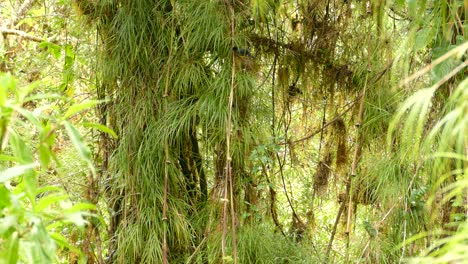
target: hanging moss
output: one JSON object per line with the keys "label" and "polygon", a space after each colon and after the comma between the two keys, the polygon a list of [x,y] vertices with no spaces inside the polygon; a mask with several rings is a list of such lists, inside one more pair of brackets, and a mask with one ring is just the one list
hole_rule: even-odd
{"label": "hanging moss", "polygon": [[328,186],[329,180],[329,179],[331,172],[332,153],[328,152],[324,157],[323,160],[320,161],[317,166],[316,173],[314,176],[314,182],[313,187],[316,194],[320,196],[324,194]]}

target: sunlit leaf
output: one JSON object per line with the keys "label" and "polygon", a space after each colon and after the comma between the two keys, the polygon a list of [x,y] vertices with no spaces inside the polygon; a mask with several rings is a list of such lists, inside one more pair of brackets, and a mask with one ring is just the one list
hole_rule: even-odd
{"label": "sunlit leaf", "polygon": [[77,226],[81,227],[88,223],[89,222],[85,220],[82,213],[78,212],[74,212],[76,213],[66,213],[64,217],[65,220],[72,223]]}
{"label": "sunlit leaf", "polygon": [[42,168],[46,169],[48,168],[52,157],[50,147],[44,144],[40,144],[37,150],[39,155],[39,160],[41,164]]}
{"label": "sunlit leaf", "polygon": [[18,158],[19,159],[21,163],[26,164],[33,163],[34,157],[33,159],[33,155],[31,151],[24,140],[20,136],[13,132],[11,132],[10,135],[10,146],[13,152],[14,156]]}
{"label": "sunlit leaf", "polygon": [[111,129],[106,126],[100,124],[94,123],[84,122],[83,125],[85,127],[93,128],[105,133],[109,134],[110,135],[114,138],[117,138],[117,134]]}
{"label": "sunlit leaf", "polygon": [[49,236],[47,231],[40,220],[37,218],[31,228],[30,235],[31,244],[29,249],[29,253],[30,253],[34,262],[32,263],[53,263],[53,257],[56,251],[56,246],[54,240]]}
{"label": "sunlit leaf", "polygon": [[57,244],[58,245],[63,248],[66,248],[78,253],[79,253],[79,249],[69,243],[68,242],[66,237],[59,233],[55,232],[49,232],[50,237],[54,239]]}
{"label": "sunlit leaf", "polygon": [[29,121],[33,124],[38,128],[41,128],[42,126],[40,122],[35,115],[31,112],[21,107],[14,105],[12,105],[8,106],[14,109],[14,110],[23,116]]}
{"label": "sunlit leaf", "polygon": [[10,205],[11,204],[10,197],[10,193],[8,189],[3,185],[5,184],[1,184],[0,187],[0,212],[4,208]]}
{"label": "sunlit leaf", "polygon": [[83,159],[89,162],[91,162],[91,152],[86,144],[83,140],[79,132],[70,122],[66,121],[63,122],[63,123],[72,142],[75,148]]}
{"label": "sunlit leaf", "polygon": [[19,245],[19,240],[18,233],[16,232],[14,232],[8,239],[6,243],[7,253],[6,263],[11,264],[16,264],[18,261],[19,253],[18,255]]}
{"label": "sunlit leaf", "polygon": [[27,172],[32,170],[35,166],[35,164],[27,164],[25,165],[21,165],[10,168],[7,169],[1,172],[0,173],[0,182],[4,182],[9,180],[13,178],[24,174]]}
{"label": "sunlit leaf", "polygon": [[0,154],[0,161],[8,161],[17,162],[19,161],[17,157],[12,156],[3,154]]}
{"label": "sunlit leaf", "polygon": [[40,212],[52,205],[61,201],[68,199],[68,195],[60,194],[51,194],[44,197],[41,197],[41,198],[37,203],[35,207],[35,211],[38,212]]}
{"label": "sunlit leaf", "polygon": [[75,204],[70,208],[65,211],[71,213],[85,211],[92,210],[96,210],[96,206],[94,204],[88,203],[79,203]]}
{"label": "sunlit leaf", "polygon": [[14,226],[18,224],[18,220],[16,216],[14,215],[9,215],[2,217],[0,223],[0,235],[2,236],[6,233],[10,231]]}
{"label": "sunlit leaf", "polygon": [[63,116],[65,119],[70,117],[84,110],[88,109],[97,105],[102,102],[93,100],[91,101],[87,101],[77,104],[72,105]]}
{"label": "sunlit leaf", "polygon": [[60,57],[61,53],[61,46],[50,42],[41,42],[39,45],[40,48],[47,48],[47,49],[51,55],[52,55],[57,59]]}
{"label": "sunlit leaf", "polygon": [[64,97],[58,94],[47,94],[42,93],[38,94],[35,94],[24,98],[23,102],[35,101],[45,99],[64,99]]}

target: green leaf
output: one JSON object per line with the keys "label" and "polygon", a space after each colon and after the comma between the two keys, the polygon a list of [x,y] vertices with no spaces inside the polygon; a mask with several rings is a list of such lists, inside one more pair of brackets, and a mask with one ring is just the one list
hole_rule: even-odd
{"label": "green leaf", "polygon": [[74,54],[73,46],[69,44],[67,44],[67,46],[66,44],[64,48],[65,50],[65,55],[69,57],[73,57],[71,58],[75,57],[75,52]]}
{"label": "green leaf", "polygon": [[32,170],[28,171],[27,170],[23,176],[23,182],[25,187],[26,193],[33,207],[35,206],[35,195],[37,191],[37,180],[35,172]]}
{"label": "green leaf", "polygon": [[79,154],[82,158],[90,163],[92,163],[91,158],[91,152],[88,147],[83,140],[79,132],[70,122],[66,121],[63,121],[64,125],[71,140],[75,148],[78,152]]}
{"label": "green leaf", "polygon": [[27,96],[35,89],[41,84],[41,81],[35,81],[26,86],[21,88],[22,89],[18,89],[17,100],[22,103],[24,102],[24,98]]}
{"label": "green leaf", "polygon": [[61,46],[58,45],[50,42],[41,42],[39,45],[40,48],[47,48],[47,49],[51,55],[53,55],[57,60],[60,56],[61,50]]}
{"label": "green leaf", "polygon": [[111,129],[106,126],[100,124],[94,123],[84,122],[83,125],[84,127],[93,128],[105,133],[109,134],[110,135],[114,138],[117,139],[118,137],[116,133]]}
{"label": "green leaf", "polygon": [[47,169],[49,166],[52,155],[51,151],[49,147],[43,143],[38,148],[39,160],[43,169]]}
{"label": "green leaf", "polygon": [[0,184],[0,211],[7,207],[11,205],[10,195],[10,191],[2,184],[1,186]]}
{"label": "green leaf", "polygon": [[17,231],[16,233],[15,231],[10,237],[7,242],[7,246],[6,247],[8,248],[7,253],[6,263],[11,264],[16,264],[18,261],[19,240]]}
{"label": "green leaf", "polygon": [[54,240],[49,236],[47,231],[40,219],[35,219],[34,223],[32,226],[30,233],[30,237],[31,245],[29,249],[29,253],[32,257],[33,262],[29,263],[52,263],[56,253],[56,246]]}
{"label": "green leaf", "polygon": [[416,35],[415,43],[413,47],[415,51],[417,51],[421,49],[426,47],[433,39],[433,30],[430,28],[426,27],[417,32]]}
{"label": "green leaf", "polygon": [[62,234],[55,232],[49,232],[50,237],[53,238],[58,245],[63,248],[67,248],[78,253],[79,253],[79,249],[75,247],[67,242],[67,238],[62,235]]}
{"label": "green leaf", "polygon": [[0,87],[4,89],[6,90],[4,91],[12,90],[10,91],[15,91],[16,89],[17,82],[14,77],[13,77],[9,74],[2,74],[0,78]]}
{"label": "green leaf", "polygon": [[33,113],[21,107],[14,105],[10,105],[9,107],[13,108],[13,109],[26,118],[33,124],[38,128],[40,129],[42,126],[40,122]]}
{"label": "green leaf", "polygon": [[16,133],[12,132],[10,134],[10,146],[14,155],[21,163],[26,164],[33,163],[34,157],[33,159],[33,155],[31,151],[26,144],[26,142],[19,136]]}
{"label": "green leaf", "polygon": [[3,154],[0,154],[0,161],[8,161],[17,162],[19,161],[17,157],[12,156]]}
{"label": "green leaf", "polygon": [[7,92],[9,91],[7,90],[12,90],[14,91],[16,87],[16,82],[14,78],[9,74],[3,74],[0,78],[0,107],[4,106],[7,100],[8,96]]}
{"label": "green leaf", "polygon": [[68,199],[68,195],[60,194],[51,194],[41,198],[35,207],[35,211],[38,212],[40,212],[47,208],[51,205],[58,202],[63,201]]}
{"label": "green leaf", "polygon": [[68,213],[80,212],[84,211],[91,210],[96,210],[96,206],[94,204],[88,203],[77,203],[70,208],[65,211]]}
{"label": "green leaf", "polygon": [[25,97],[23,102],[35,101],[43,99],[64,99],[66,98],[58,94],[44,94],[40,93],[42,94],[37,94],[26,97]]}
{"label": "green leaf", "polygon": [[2,221],[0,221],[0,235],[2,236],[6,233],[7,233],[17,224],[18,220],[16,216],[17,215],[8,215],[4,217],[2,217]]}
{"label": "green leaf", "polygon": [[16,167],[9,168],[1,172],[0,173],[0,182],[2,183],[7,181],[13,178],[24,174],[28,171],[31,171],[35,166],[35,164],[25,164],[27,165],[14,166]]}
{"label": "green leaf", "polygon": [[74,213],[66,214],[65,216],[65,220],[79,227],[81,227],[88,223],[89,222],[85,220],[82,213],[78,212]]}
{"label": "green leaf", "polygon": [[102,101],[93,100],[89,100],[78,104],[72,105],[67,111],[64,116],[64,119],[66,119],[79,112],[89,108],[93,107],[102,102]]}

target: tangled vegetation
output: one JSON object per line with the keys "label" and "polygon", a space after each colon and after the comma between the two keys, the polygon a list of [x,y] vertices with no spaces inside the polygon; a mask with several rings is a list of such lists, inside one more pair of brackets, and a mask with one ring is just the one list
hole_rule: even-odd
{"label": "tangled vegetation", "polygon": [[8,263],[246,263],[461,263],[468,258],[467,227],[468,102],[466,17],[467,5],[460,0],[342,0],[248,0],[152,0],[125,1],[117,0],[0,1],[0,16],[8,22],[0,22],[0,94],[0,197],[0,258]]}

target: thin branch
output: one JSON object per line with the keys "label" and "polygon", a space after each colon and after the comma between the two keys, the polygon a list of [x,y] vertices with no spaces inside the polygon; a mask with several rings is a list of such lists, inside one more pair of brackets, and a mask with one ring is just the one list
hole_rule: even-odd
{"label": "thin branch", "polygon": [[[222,246],[222,263],[225,263],[226,259],[226,247],[227,225],[227,205],[229,201],[230,208],[231,226],[232,252],[234,264],[237,264],[236,220],[235,217],[234,203],[233,184],[231,157],[230,151],[231,137],[233,122],[232,118],[233,112],[233,107],[235,83],[235,54],[232,52],[231,78],[230,83],[230,89],[228,109],[228,121],[226,131],[226,175],[224,185],[223,223]],[[235,33],[235,27],[234,8],[228,3],[227,3],[230,13],[231,22],[230,20],[231,28],[231,48],[234,48],[233,38]],[[227,195],[229,190],[229,196]]]}
{"label": "thin branch", "polygon": [[[349,112],[357,101],[358,100],[355,100],[347,104],[348,107],[341,113],[325,124],[320,128],[314,131],[310,134],[303,138],[293,141],[292,142],[293,144],[307,140],[322,132],[325,129],[337,121],[348,112]],[[292,143],[290,142],[281,142],[277,144],[280,145],[284,145]]]}
{"label": "thin branch", "polygon": [[285,179],[283,171],[284,164],[282,163],[278,153],[276,153],[276,157],[278,161],[280,168],[280,174],[282,182],[284,193],[285,191],[285,195],[292,211],[292,214],[295,219],[300,223],[304,223],[302,221],[297,214],[288,193],[285,181]]}
{"label": "thin branch", "polygon": [[262,162],[262,170],[268,183],[270,195],[270,210],[273,221],[275,225],[280,231],[283,236],[286,237],[286,235],[280,222],[278,218],[278,217],[275,206],[276,200],[276,191],[273,189],[272,184],[269,178],[267,170],[264,164]]}
{"label": "thin branch", "polygon": [[15,35],[24,39],[33,41],[38,42],[42,42],[46,40],[48,39],[46,39],[30,35],[27,33],[23,31],[14,29],[0,29],[0,33],[4,35]]}
{"label": "thin branch", "polygon": [[339,221],[344,210],[346,201],[343,201],[340,207],[336,217],[332,232],[330,238],[325,256],[325,263],[328,263],[331,250],[333,242],[336,232]]}
{"label": "thin branch", "polygon": [[207,239],[206,235],[195,249],[191,256],[187,259],[185,263],[188,264],[192,263],[192,260],[196,255],[202,246],[203,245],[204,245]]}
{"label": "thin branch", "polygon": [[463,36],[465,36],[463,23],[462,22],[458,13],[457,11],[456,14],[455,12],[457,22],[461,32],[462,37]]}
{"label": "thin branch", "polygon": [[[166,264],[168,263],[168,258],[169,250],[167,241],[168,225],[168,218],[167,214],[168,208],[169,177],[169,166],[171,163],[169,151],[169,143],[167,139],[164,142],[164,152],[165,156],[164,169],[164,179],[163,202],[162,214],[163,230],[162,253],[163,263]],[[171,71],[168,69],[166,73],[165,79],[164,100],[164,110],[166,114],[168,112],[169,96],[169,76]],[[174,16],[172,16],[171,23],[171,39],[169,47],[168,66],[170,68],[173,56],[172,54],[173,48],[173,41],[175,32],[174,27]]]}

